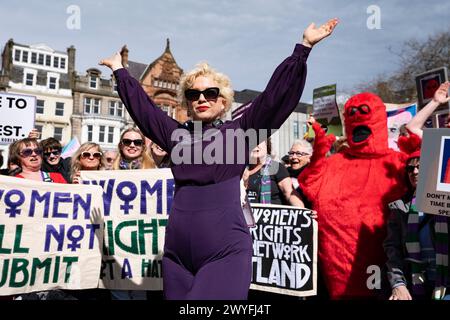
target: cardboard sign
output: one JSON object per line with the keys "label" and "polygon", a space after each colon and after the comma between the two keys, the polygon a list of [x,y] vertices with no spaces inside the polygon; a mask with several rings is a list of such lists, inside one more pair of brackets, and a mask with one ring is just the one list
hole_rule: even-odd
{"label": "cardboard sign", "polygon": [[307,296],[316,295],[317,281],[317,222],[310,217],[311,210],[281,205],[259,204],[251,204],[255,218],[256,226],[250,229],[253,240],[253,255],[252,259],[253,271],[251,289],[296,296]]}
{"label": "cardboard sign", "polygon": [[29,132],[34,128],[36,103],[36,97],[34,96],[10,94],[8,93],[0,93],[0,144],[4,144],[7,145],[13,142],[27,137]]}

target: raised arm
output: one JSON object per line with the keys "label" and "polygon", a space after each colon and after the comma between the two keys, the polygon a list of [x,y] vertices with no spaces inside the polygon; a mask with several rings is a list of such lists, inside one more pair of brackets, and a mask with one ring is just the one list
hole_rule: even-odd
{"label": "raised arm", "polygon": [[301,173],[298,178],[300,187],[307,198],[311,201],[317,196],[322,182],[322,173],[325,165],[326,155],[336,138],[333,134],[326,135],[325,131],[321,127],[319,123],[311,116],[308,120],[308,124],[311,125],[315,133],[315,136],[313,148],[313,153],[311,157],[310,162]]}
{"label": "raised arm", "polygon": [[422,129],[427,119],[428,119],[438,106],[449,101],[450,101],[450,97],[448,97],[448,92],[450,85],[448,81],[440,85],[440,86],[436,91],[432,100],[419,111],[410,121],[406,126],[408,130],[422,138],[423,131]]}
{"label": "raised arm", "polygon": [[291,56],[286,59],[277,67],[264,91],[253,101],[251,107],[245,111],[242,117],[238,120],[242,129],[278,129],[285,121],[296,107],[299,102],[305,83],[307,71],[306,62],[311,48],[321,40],[330,35],[338,23],[338,19],[331,19],[325,24],[317,28],[313,23],[304,31],[302,44],[297,44],[294,51]]}
{"label": "raised arm", "polygon": [[179,127],[179,123],[170,117],[159,108],[154,103],[143,89],[138,81],[132,77],[122,65],[122,55],[118,52],[111,57],[100,61],[100,65],[104,65],[110,68],[114,73],[115,78],[117,82],[118,92],[121,99],[133,120],[144,134],[146,136],[156,143],[169,153],[173,145],[171,141],[171,135],[174,130]]}

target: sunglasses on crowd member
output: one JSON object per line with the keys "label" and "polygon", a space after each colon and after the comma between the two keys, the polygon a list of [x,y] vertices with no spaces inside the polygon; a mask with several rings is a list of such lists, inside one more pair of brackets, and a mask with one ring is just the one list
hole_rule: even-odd
{"label": "sunglasses on crowd member", "polygon": [[419,164],[416,165],[407,165],[406,168],[406,172],[409,173],[413,173],[416,168],[417,168],[418,171],[420,166],[419,165]]}
{"label": "sunglasses on crowd member", "polygon": [[139,147],[143,145],[144,141],[141,139],[136,139],[134,140],[125,138],[123,139],[122,139],[121,143],[126,146],[131,146],[132,142],[136,147]]}
{"label": "sunglasses on crowd member", "polygon": [[86,151],[85,151],[81,153],[81,157],[84,158],[88,158],[92,157],[98,159],[100,159],[102,157],[102,153],[100,152],[93,152],[93,153]]}
{"label": "sunglasses on crowd member", "polygon": [[288,152],[289,157],[290,156],[294,156],[295,155],[301,157],[301,156],[305,156],[310,155],[309,153],[297,151],[292,151]]}
{"label": "sunglasses on crowd member", "polygon": [[52,155],[57,156],[59,156],[61,154],[61,150],[57,149],[58,150],[53,150],[48,152],[44,152],[43,155],[46,157],[48,157]]}
{"label": "sunglasses on crowd member", "polygon": [[110,163],[114,161],[116,159],[109,157],[107,157],[106,160],[109,164]]}
{"label": "sunglasses on crowd member", "polygon": [[201,91],[194,89],[186,89],[184,93],[187,100],[192,101],[197,101],[200,97],[202,93],[204,97],[206,100],[214,100],[218,98],[219,97],[220,89],[216,87],[211,87]]}
{"label": "sunglasses on crowd member", "polygon": [[25,148],[19,153],[22,157],[26,158],[32,156],[34,152],[37,156],[42,156],[43,150],[39,148],[35,148],[33,149],[29,148]]}

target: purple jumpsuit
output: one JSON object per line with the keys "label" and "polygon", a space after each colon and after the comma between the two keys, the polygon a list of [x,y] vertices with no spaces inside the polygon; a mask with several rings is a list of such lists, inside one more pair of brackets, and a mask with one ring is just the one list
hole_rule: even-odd
{"label": "purple jumpsuit", "polygon": [[[242,212],[240,201],[240,179],[249,158],[249,151],[255,146],[246,141],[245,163],[238,162],[205,163],[204,159],[198,164],[181,163],[171,167],[176,186],[174,199],[166,230],[164,252],[162,263],[164,293],[166,298],[180,300],[188,299],[197,300],[211,299],[218,300],[246,300],[251,280],[252,268],[252,240]],[[228,129],[278,129],[289,116],[298,103],[305,84],[306,74],[306,61],[311,49],[297,43],[292,55],[284,60],[276,69],[265,90],[253,102],[250,108],[237,120],[225,122],[218,130],[223,134],[224,160],[228,141],[224,132]],[[170,153],[179,142],[171,139],[173,130],[184,128],[181,124],[171,118],[154,104],[142,88],[139,82],[130,76],[127,70],[122,68],[114,72],[118,85],[118,92],[132,118],[146,136]],[[202,150],[210,144],[212,139],[200,142]],[[209,124],[203,126],[203,131],[213,127]]]}

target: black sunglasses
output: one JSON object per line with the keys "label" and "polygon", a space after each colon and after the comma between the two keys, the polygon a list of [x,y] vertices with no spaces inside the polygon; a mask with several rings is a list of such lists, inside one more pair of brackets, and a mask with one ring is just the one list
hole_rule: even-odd
{"label": "black sunglasses", "polygon": [[186,89],[184,93],[187,100],[191,101],[195,101],[199,99],[201,94],[203,94],[204,98],[207,100],[214,100],[218,98],[219,97],[220,89],[216,87],[211,87],[201,91],[194,89]]}
{"label": "black sunglasses", "polygon": [[134,140],[125,138],[123,139],[122,139],[121,143],[126,146],[131,146],[132,142],[135,146],[139,147],[143,145],[144,141],[141,139],[136,139]]}
{"label": "black sunglasses", "polygon": [[420,164],[417,165],[407,165],[406,168],[406,172],[409,173],[413,173],[416,168],[417,168],[418,171],[420,166],[418,165]]}
{"label": "black sunglasses", "polygon": [[114,158],[108,157],[107,156],[106,160],[108,163],[111,162],[115,161],[114,160]]}
{"label": "black sunglasses", "polygon": [[81,153],[81,157],[84,158],[90,158],[92,156],[94,158],[100,159],[102,155],[102,153],[100,152],[96,152],[92,153],[87,151],[85,151]]}
{"label": "black sunglasses", "polygon": [[49,152],[45,152],[43,153],[45,157],[48,157],[53,154],[55,156],[59,156],[61,154],[61,150],[53,150]]}
{"label": "black sunglasses", "polygon": [[19,153],[22,157],[26,158],[32,156],[33,152],[34,153],[38,156],[41,156],[43,151],[41,150],[43,149],[37,148],[32,149],[30,148],[25,148]]}

